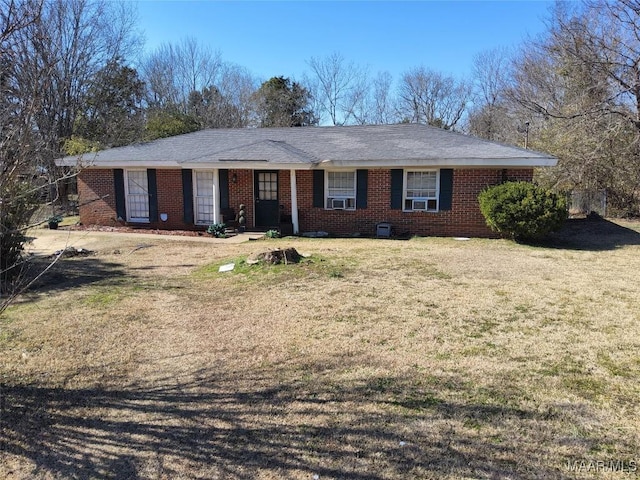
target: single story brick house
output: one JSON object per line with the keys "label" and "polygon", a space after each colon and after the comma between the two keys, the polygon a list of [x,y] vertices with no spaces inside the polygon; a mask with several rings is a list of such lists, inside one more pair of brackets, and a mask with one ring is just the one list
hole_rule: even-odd
{"label": "single story brick house", "polygon": [[157,229],[199,229],[214,223],[232,220],[241,204],[245,205],[247,230],[282,228],[286,234],[323,231],[336,235],[375,235],[378,223],[389,223],[396,233],[444,236],[492,236],[479,210],[477,195],[483,188],[509,180],[532,180],[534,167],[554,166],[557,160],[552,156],[419,124],[326,127],[210,129],[140,144],[110,149],[78,157],[66,157],[58,161],[59,165],[83,167],[77,179],[81,222],[86,225],[132,225]]}

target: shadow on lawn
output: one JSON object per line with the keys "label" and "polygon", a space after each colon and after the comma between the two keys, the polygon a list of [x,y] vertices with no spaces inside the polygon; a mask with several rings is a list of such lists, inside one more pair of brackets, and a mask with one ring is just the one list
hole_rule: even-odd
{"label": "shadow on lawn", "polygon": [[[264,478],[332,478],[365,479],[462,477],[485,478],[518,478],[569,478],[568,474],[544,463],[550,458],[559,458],[560,445],[539,445],[535,437],[519,443],[509,438],[514,432],[538,434],[549,419],[548,414],[482,402],[456,403],[443,397],[452,393],[446,385],[427,394],[407,387],[407,379],[383,377],[359,382],[280,382],[239,371],[227,376],[197,372],[195,381],[179,383],[170,378],[149,388],[133,386],[116,390],[95,388],[75,389],[1,385],[0,450],[35,466],[28,474],[34,477],[91,478]],[[242,377],[242,388],[238,388],[236,374]]]}
{"label": "shadow on lawn", "polygon": [[[30,287],[26,294],[27,298],[35,294],[56,292],[99,282],[106,285],[119,283],[125,277],[130,275],[120,263],[107,262],[95,256],[86,256],[88,257],[61,258]],[[26,276],[33,278],[45,270],[53,259],[46,257],[38,257],[30,260]]]}
{"label": "shadow on lawn", "polygon": [[605,250],[611,250],[625,246],[634,245],[640,245],[640,232],[623,226],[603,218],[569,219],[560,231],[552,234],[541,246],[551,248],[600,251]]}

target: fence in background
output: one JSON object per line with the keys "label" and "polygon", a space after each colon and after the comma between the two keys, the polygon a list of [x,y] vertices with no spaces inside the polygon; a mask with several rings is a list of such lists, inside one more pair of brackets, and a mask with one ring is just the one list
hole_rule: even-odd
{"label": "fence in background", "polygon": [[567,203],[570,216],[571,215],[587,215],[592,212],[594,212],[603,217],[606,217],[607,211],[607,195],[606,190],[575,190],[567,194]]}

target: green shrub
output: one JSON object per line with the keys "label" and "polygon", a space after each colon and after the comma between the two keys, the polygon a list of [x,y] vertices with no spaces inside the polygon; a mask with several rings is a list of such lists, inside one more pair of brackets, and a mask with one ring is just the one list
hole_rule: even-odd
{"label": "green shrub", "polygon": [[38,196],[39,190],[30,183],[17,179],[13,179],[8,175],[4,177],[0,176],[0,315],[11,300],[13,292],[18,291],[23,279],[22,274],[25,268],[23,253],[26,240],[24,233],[31,217],[38,207]]}
{"label": "green shrub", "polygon": [[224,223],[214,223],[209,226],[206,232],[218,238],[226,238],[226,232],[225,234],[226,224]]}
{"label": "green shrub", "polygon": [[492,230],[509,236],[517,240],[536,240],[560,228],[567,217],[567,212],[564,198],[548,190],[528,182],[507,182],[502,184],[485,189],[479,196],[480,209],[488,225]]}
{"label": "green shrub", "polygon": [[271,239],[280,238],[280,236],[281,236],[279,231],[275,229],[271,229],[266,232],[265,235],[268,238],[273,238]]}

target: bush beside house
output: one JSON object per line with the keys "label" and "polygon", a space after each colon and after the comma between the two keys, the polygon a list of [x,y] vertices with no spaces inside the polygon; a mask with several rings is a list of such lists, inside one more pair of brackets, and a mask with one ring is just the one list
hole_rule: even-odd
{"label": "bush beside house", "polygon": [[560,228],[567,217],[567,212],[564,198],[548,190],[528,182],[508,182],[487,188],[481,192],[478,198],[481,212],[485,218],[488,226],[494,231],[518,240],[526,241],[539,239]]}

